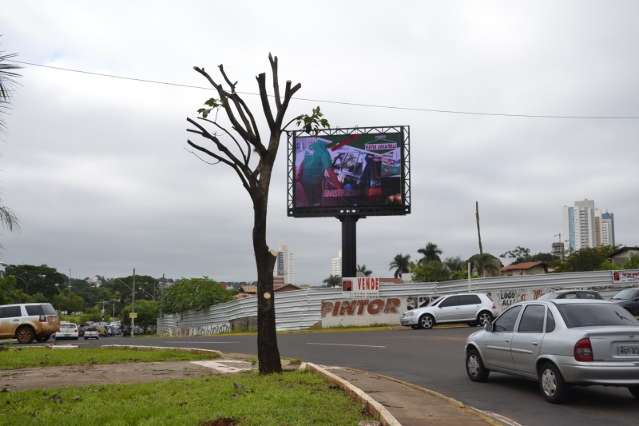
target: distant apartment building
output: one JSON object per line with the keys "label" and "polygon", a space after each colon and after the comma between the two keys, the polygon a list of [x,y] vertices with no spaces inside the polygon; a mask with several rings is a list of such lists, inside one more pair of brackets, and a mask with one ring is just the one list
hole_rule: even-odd
{"label": "distant apartment building", "polygon": [[561,259],[564,255],[565,251],[565,246],[564,242],[553,242],[552,245],[552,255],[557,257]]}
{"label": "distant apartment building", "polygon": [[574,206],[563,206],[563,229],[562,234],[565,238],[564,243],[566,249],[570,252],[586,248],[615,244],[614,227],[614,214],[600,209],[595,208],[595,202],[592,200],[585,199],[581,201],[575,201]]}
{"label": "distant apartment building", "polygon": [[288,246],[286,245],[282,245],[278,253],[276,261],[276,275],[283,278],[284,284],[292,284],[295,278],[294,259],[293,253],[289,251]]}
{"label": "distant apartment building", "polygon": [[343,275],[342,274],[342,253],[340,249],[338,252],[338,256],[331,259],[331,270],[330,275],[339,276]]}

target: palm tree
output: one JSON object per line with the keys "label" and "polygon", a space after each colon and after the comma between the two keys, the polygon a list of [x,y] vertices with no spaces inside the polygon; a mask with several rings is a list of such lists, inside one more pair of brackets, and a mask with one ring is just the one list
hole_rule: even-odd
{"label": "palm tree", "polygon": [[442,255],[442,250],[438,248],[437,244],[431,243],[433,242],[428,242],[426,247],[418,249],[417,252],[423,255],[422,259],[419,260],[420,263],[424,263],[432,261],[441,262],[439,255]]}
{"label": "palm tree", "polygon": [[329,277],[323,280],[323,283],[327,285],[325,286],[331,288],[333,287],[337,287],[341,286],[342,280],[340,276],[336,275],[330,275]]}
{"label": "palm tree", "polygon": [[454,256],[456,257],[449,257],[445,258],[443,263],[446,265],[451,272],[458,272],[463,270],[465,265],[463,260],[458,256]]}
{"label": "palm tree", "polygon": [[357,265],[357,275],[360,276],[370,276],[372,273],[372,271],[367,269],[366,265],[364,264],[360,265]]}
{"label": "palm tree", "polygon": [[471,270],[477,272],[481,276],[498,276],[503,265],[500,260],[496,257],[488,253],[484,253],[482,254],[476,254],[472,256],[468,259],[468,262],[471,263]]}
{"label": "palm tree", "polygon": [[409,272],[410,264],[410,255],[397,254],[389,265],[389,270],[395,269],[394,276],[396,278],[401,278],[402,274]]}
{"label": "palm tree", "polygon": [[[5,127],[3,118],[3,114],[8,106],[9,100],[9,85],[14,84],[14,79],[20,75],[12,71],[20,67],[15,64],[8,61],[16,55],[14,54],[10,54],[0,51],[0,129]],[[14,213],[7,207],[0,204],[0,225],[5,227],[11,230],[18,225],[18,220]]]}

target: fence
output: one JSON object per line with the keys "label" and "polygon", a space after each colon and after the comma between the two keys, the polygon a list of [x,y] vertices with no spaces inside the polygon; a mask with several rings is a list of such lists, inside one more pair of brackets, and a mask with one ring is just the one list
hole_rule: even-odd
{"label": "fence", "polygon": [[[489,293],[500,310],[520,300],[533,299],[551,290],[568,289],[596,289],[606,297],[632,283],[613,284],[611,271],[546,274],[526,276],[500,277],[432,283],[382,284],[377,298],[398,298],[404,303],[408,296],[436,296],[469,291]],[[157,321],[158,333],[168,335],[210,335],[237,329],[253,321],[257,314],[256,298],[252,297],[213,306],[204,311],[191,311],[183,314],[163,315]],[[298,329],[306,328],[322,324],[322,302],[340,300],[344,299],[341,289],[327,288],[309,288],[301,290],[275,293],[276,324],[277,330]]]}

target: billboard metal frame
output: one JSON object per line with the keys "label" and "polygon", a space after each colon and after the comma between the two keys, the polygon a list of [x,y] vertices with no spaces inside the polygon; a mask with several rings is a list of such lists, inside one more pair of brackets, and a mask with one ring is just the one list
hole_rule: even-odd
{"label": "billboard metal frame", "polygon": [[[374,216],[405,215],[411,213],[411,181],[410,176],[411,172],[410,163],[410,126],[405,125],[365,127],[322,129],[308,133],[302,130],[287,131],[287,216],[292,217],[333,217],[354,216],[359,217]],[[403,206],[367,206],[345,207],[341,206],[321,207],[296,207],[294,203],[295,199],[295,142],[298,137],[305,137],[362,134],[396,134],[401,133],[402,143],[402,149],[401,153],[402,159],[401,182]]]}

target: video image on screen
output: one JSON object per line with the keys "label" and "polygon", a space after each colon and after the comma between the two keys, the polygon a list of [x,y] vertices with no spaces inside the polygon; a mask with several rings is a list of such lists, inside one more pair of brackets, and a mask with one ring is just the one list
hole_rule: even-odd
{"label": "video image on screen", "polygon": [[402,133],[386,133],[384,134],[356,134],[344,135],[298,136],[295,140],[295,208],[329,207],[378,206],[402,206]]}

